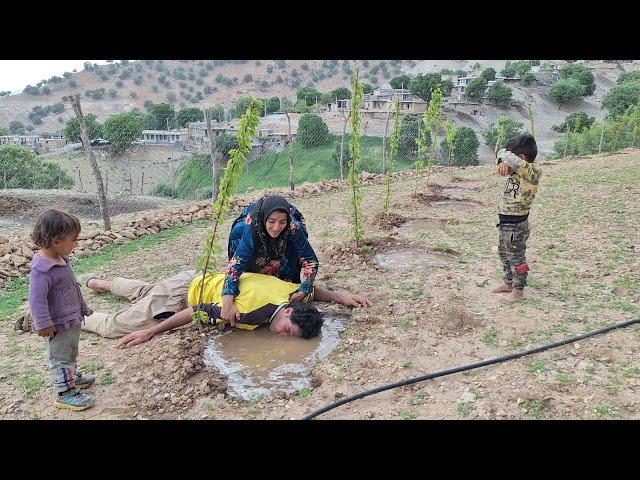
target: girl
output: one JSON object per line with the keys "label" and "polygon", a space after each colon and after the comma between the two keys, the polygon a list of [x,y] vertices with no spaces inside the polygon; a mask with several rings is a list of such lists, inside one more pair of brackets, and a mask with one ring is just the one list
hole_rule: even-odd
{"label": "girl", "polygon": [[301,284],[299,289],[290,296],[290,304],[312,298],[314,281],[318,268],[318,259],[307,239],[308,235],[302,214],[283,197],[278,195],[271,195],[263,198],[245,208],[239,217],[233,223],[229,238],[228,249],[229,263],[225,272],[225,278],[222,293],[222,309],[220,317],[233,325],[240,315],[233,301],[239,293],[238,281],[243,271],[273,275],[283,280]]}
{"label": "girl", "polygon": [[34,330],[45,339],[49,361],[49,365],[55,389],[57,393],[54,406],[79,411],[91,407],[94,403],[94,398],[82,392],[79,388],[87,388],[94,382],[95,377],[77,372],[76,365],[81,325],[85,315],[92,315],[92,311],[85,303],[68,257],[77,244],[77,239],[81,229],[79,219],[71,214],[51,208],[38,217],[31,237],[34,243],[41,247],[40,251],[33,257],[32,268],[29,278],[29,292],[28,299]]}

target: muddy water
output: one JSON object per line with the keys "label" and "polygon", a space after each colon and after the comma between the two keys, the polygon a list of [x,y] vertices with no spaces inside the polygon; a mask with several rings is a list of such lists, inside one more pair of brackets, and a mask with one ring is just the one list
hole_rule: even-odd
{"label": "muddy water", "polygon": [[440,267],[456,261],[456,256],[446,253],[421,249],[405,249],[403,250],[396,250],[374,256],[374,261],[384,268],[403,271],[407,269],[418,268]]}
{"label": "muddy water", "polygon": [[417,219],[408,222],[398,229],[401,233],[406,234],[413,236],[415,234],[427,231],[441,230],[445,228],[446,224],[446,220],[440,219]]}
{"label": "muddy water", "polygon": [[459,197],[464,196],[469,194],[469,190],[468,190],[461,188],[452,187],[450,188],[444,188],[442,191],[443,194],[448,196]]}
{"label": "muddy water", "polygon": [[458,211],[467,211],[474,208],[479,206],[480,204],[474,202],[468,201],[445,200],[443,201],[439,201],[431,202],[431,205],[435,207],[440,207],[440,206],[449,208]]}
{"label": "muddy water", "polygon": [[272,334],[266,326],[249,331],[239,329],[212,338],[204,349],[204,361],[207,367],[215,369],[228,377],[228,394],[249,401],[260,396],[271,397],[280,393],[289,394],[311,385],[309,375],[317,358],[326,357],[339,342],[339,334],[348,320],[344,318],[325,316],[320,338],[304,339],[293,337],[283,337]]}

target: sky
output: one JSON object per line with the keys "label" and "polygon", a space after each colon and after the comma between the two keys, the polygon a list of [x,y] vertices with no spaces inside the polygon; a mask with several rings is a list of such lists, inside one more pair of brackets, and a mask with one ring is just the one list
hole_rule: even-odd
{"label": "sky", "polygon": [[34,85],[42,80],[46,80],[54,76],[62,77],[64,72],[72,72],[75,68],[78,72],[84,69],[83,65],[85,62],[98,63],[99,65],[106,64],[106,60],[0,60],[0,91],[10,91],[13,93],[18,93],[28,85]]}

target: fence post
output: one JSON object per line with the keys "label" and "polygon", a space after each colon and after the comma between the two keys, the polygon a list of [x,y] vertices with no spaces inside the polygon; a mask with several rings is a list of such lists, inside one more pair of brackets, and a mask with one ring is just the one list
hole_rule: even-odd
{"label": "fence post", "polygon": [[288,122],[288,128],[289,148],[289,152],[290,188],[291,192],[295,190],[294,175],[294,165],[292,152],[293,144],[291,130],[291,124],[289,114],[286,110],[285,112]]}
{"label": "fence post", "polygon": [[111,230],[111,225],[108,210],[108,206],[101,175],[90,144],[89,131],[82,113],[79,94],[75,94],[69,97],[74,111],[79,123],[81,131],[81,136],[83,140],[83,146],[92,167],[96,183],[101,211],[105,230]]}

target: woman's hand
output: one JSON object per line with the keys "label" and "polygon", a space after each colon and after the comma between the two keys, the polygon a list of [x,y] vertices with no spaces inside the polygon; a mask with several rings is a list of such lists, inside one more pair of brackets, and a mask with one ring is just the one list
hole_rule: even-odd
{"label": "woman's hand", "polygon": [[240,321],[240,313],[238,309],[234,303],[234,295],[223,295],[222,298],[222,307],[220,315],[220,318],[224,321],[228,323],[232,326],[235,326],[236,320]]}
{"label": "woman's hand", "polygon": [[302,292],[295,292],[291,294],[289,298],[289,302],[290,304],[294,304],[303,301],[306,296],[306,294]]}

